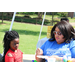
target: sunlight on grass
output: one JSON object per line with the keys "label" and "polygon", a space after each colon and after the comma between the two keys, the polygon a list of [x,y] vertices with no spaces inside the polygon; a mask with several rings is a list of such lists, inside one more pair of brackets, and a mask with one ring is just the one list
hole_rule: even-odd
{"label": "sunlight on grass", "polygon": [[[20,41],[19,48],[23,53],[28,54],[35,54],[36,46],[36,45],[38,41],[40,31],[41,27],[41,25],[29,24],[24,23],[14,22],[13,25],[12,30],[14,30],[18,32],[20,37]],[[1,34],[0,39],[0,53],[3,53],[3,46],[2,41],[4,36],[4,32],[9,30],[11,24],[11,20],[9,23],[9,21],[5,21],[3,22],[7,24],[5,25],[0,24],[0,36]],[[42,33],[41,34],[41,38],[43,38],[47,36],[47,26],[43,26]]]}

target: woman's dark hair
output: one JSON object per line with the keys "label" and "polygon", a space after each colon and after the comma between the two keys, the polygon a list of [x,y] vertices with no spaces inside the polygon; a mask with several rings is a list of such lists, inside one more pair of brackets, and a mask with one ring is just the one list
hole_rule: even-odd
{"label": "woman's dark hair", "polygon": [[61,21],[66,20],[64,21],[69,21],[69,19],[67,18],[61,18]]}
{"label": "woman's dark hair", "polygon": [[54,30],[55,32],[55,28],[58,27],[64,37],[65,39],[66,37],[65,42],[68,43],[72,40],[70,39],[75,39],[75,35],[74,28],[73,29],[72,25],[69,25],[71,24],[66,21],[60,21],[62,22],[57,22],[59,23],[55,24],[51,31],[51,39],[50,37],[49,41],[54,41],[55,39],[53,32]]}
{"label": "woman's dark hair", "polygon": [[3,44],[4,52],[2,61],[5,61],[5,55],[9,49],[10,47],[10,42],[15,39],[18,38],[19,38],[19,34],[15,31],[6,31],[3,39]]}

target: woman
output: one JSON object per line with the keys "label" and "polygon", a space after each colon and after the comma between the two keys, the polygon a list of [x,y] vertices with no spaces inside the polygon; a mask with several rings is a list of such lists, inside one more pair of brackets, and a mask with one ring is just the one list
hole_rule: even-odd
{"label": "woman", "polygon": [[[62,21],[60,22],[55,25],[54,26],[51,31],[51,38],[44,43],[41,47],[36,50],[36,55],[35,56],[37,61],[39,62],[43,60],[42,58],[38,58],[37,55],[42,55],[46,56],[45,55],[50,57],[48,58],[54,58],[58,61],[62,61],[64,56],[68,54],[69,54],[70,57],[71,55],[72,61],[75,61],[74,57],[75,59],[75,39],[74,41],[75,38],[74,33],[75,35],[74,30],[74,29],[68,22],[64,21]],[[46,58],[45,60],[47,61]]]}

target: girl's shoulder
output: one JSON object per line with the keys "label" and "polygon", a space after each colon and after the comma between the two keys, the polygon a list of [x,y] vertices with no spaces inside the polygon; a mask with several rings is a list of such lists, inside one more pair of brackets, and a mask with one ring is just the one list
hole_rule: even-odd
{"label": "girl's shoulder", "polygon": [[13,58],[14,52],[10,49],[9,49],[6,54],[5,56],[8,57],[8,56],[11,57],[12,56]]}
{"label": "girl's shoulder", "polygon": [[19,49],[18,48],[18,52],[21,52],[23,55],[23,52]]}
{"label": "girl's shoulder", "polygon": [[[16,52],[13,52],[10,48],[6,54],[7,56],[9,53],[13,56],[15,56],[15,54]],[[23,52],[19,49],[17,49],[17,55],[18,54],[23,54]]]}
{"label": "girl's shoulder", "polygon": [[14,52],[10,49],[6,52],[8,53],[12,53]]}

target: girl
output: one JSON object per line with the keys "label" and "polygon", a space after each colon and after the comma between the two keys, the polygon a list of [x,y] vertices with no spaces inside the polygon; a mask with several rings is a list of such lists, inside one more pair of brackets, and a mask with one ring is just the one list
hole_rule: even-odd
{"label": "girl", "polygon": [[[36,55],[35,56],[37,61],[42,61],[43,59],[42,58],[38,58],[37,55],[45,55],[50,57],[48,58],[54,58],[58,61],[62,61],[64,58],[63,57],[68,54],[69,54],[69,55],[72,59],[72,61],[75,61],[74,57],[75,59],[75,39],[74,41],[75,38],[74,33],[75,35],[74,30],[74,29],[68,22],[64,21],[62,21],[60,22],[55,25],[54,26],[51,31],[51,38],[44,43],[41,47],[36,50]],[[47,61],[46,58],[45,60]]]}
{"label": "girl", "polygon": [[15,31],[7,31],[4,36],[3,42],[4,52],[3,57],[3,61],[8,62],[22,62],[23,60],[23,53],[18,49],[19,45],[19,36],[17,32]]}

